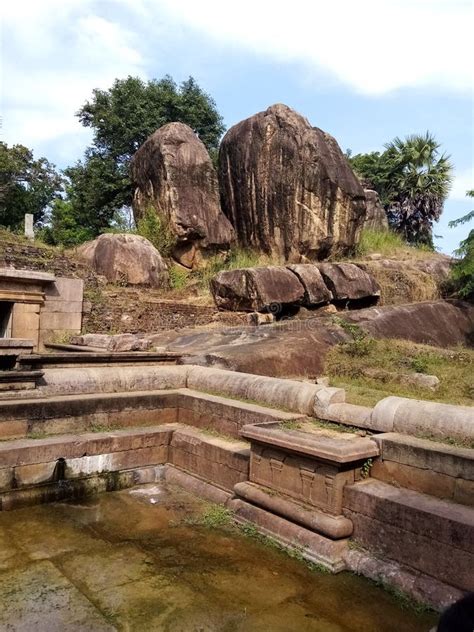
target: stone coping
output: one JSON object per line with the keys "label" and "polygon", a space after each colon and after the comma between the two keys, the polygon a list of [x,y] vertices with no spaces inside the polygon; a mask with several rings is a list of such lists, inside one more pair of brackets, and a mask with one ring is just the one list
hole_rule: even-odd
{"label": "stone coping", "polygon": [[0,279],[10,280],[16,282],[39,284],[44,284],[53,283],[56,279],[55,275],[50,273],[38,271],[16,269],[12,268],[0,268]]}
{"label": "stone coping", "polygon": [[419,438],[404,434],[392,433],[384,433],[372,436],[380,448],[380,454],[382,461],[390,461],[432,472],[436,472],[457,478],[474,481],[474,449],[460,447]]}
{"label": "stone coping", "polygon": [[33,341],[29,339],[15,338],[0,338],[0,349],[6,348],[7,349],[32,349],[34,345]]}
{"label": "stone coping", "polygon": [[244,426],[241,431],[241,435],[252,442],[279,447],[287,451],[314,457],[327,462],[343,464],[355,462],[378,456],[379,450],[376,443],[371,438],[353,435],[353,438],[345,438],[329,437],[322,432],[305,432],[300,430],[282,429],[279,422],[266,422],[258,424]]}

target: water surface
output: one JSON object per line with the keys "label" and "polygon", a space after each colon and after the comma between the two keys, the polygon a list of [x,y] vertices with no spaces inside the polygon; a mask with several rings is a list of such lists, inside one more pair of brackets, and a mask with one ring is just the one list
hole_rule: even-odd
{"label": "water surface", "polygon": [[136,489],[104,494],[80,504],[60,503],[0,513],[0,630],[34,632],[72,631],[179,632],[411,632],[429,631],[435,620],[433,615],[402,608],[399,601],[369,581],[348,573],[334,575],[312,571],[300,562],[228,527],[211,528],[199,523],[199,517],[209,509],[208,505],[181,489],[160,484]]}

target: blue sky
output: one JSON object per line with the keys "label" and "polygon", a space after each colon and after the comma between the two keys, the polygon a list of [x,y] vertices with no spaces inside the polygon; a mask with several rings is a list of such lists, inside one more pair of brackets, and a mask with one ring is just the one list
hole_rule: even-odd
{"label": "blue sky", "polygon": [[435,233],[443,236],[437,245],[449,254],[468,231],[467,226],[449,230],[448,221],[471,210],[472,202],[464,197],[466,188],[474,188],[473,82],[470,45],[473,22],[473,4],[466,0],[341,0],[284,0],[220,0],[17,0],[4,9],[2,49],[2,95],[3,141],[24,143],[62,168],[80,158],[90,139],[90,132],[81,127],[74,114],[95,87],[108,88],[116,77],[131,75],[158,79],[168,72],[179,82],[191,75],[214,97],[228,127],[242,119],[277,102],[283,102],[305,115],[312,123],[335,136],[343,150],[350,147],[354,153],[379,149],[395,136],[430,130],[451,156],[456,169],[453,189]]}

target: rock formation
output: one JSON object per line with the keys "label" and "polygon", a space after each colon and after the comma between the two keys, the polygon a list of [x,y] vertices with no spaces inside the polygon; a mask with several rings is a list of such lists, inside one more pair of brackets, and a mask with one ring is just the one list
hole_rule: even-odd
{"label": "rock formation", "polygon": [[301,303],[304,296],[304,288],[295,274],[284,267],[278,266],[270,266],[258,268],[248,268],[219,272],[211,281],[211,289],[217,308],[236,311],[269,311],[278,315],[286,306]]}
{"label": "rock formation", "polygon": [[204,249],[212,251],[228,248],[234,238],[234,231],[229,221],[222,212],[220,206],[217,176],[206,148],[191,128],[182,123],[170,123],[160,128],[149,137],[136,153],[132,162],[132,178],[136,187],[134,195],[133,207],[135,219],[139,219],[150,206],[165,219],[176,238],[176,245],[173,255],[180,263],[190,268],[197,265],[200,254]]}
{"label": "rock formation", "polygon": [[364,229],[379,230],[388,230],[389,227],[386,213],[380,202],[378,194],[376,191],[369,189],[364,189],[364,193],[366,198],[366,215],[363,227]]}
{"label": "rock formation", "polygon": [[210,287],[217,307],[224,310],[241,311],[271,311],[278,317],[285,314],[289,308],[310,307],[320,306],[331,301],[357,306],[361,300],[368,305],[377,303],[380,295],[380,290],[375,280],[369,274],[353,264],[296,264],[285,266],[271,266],[239,269],[219,272],[211,281]]}
{"label": "rock formation", "polygon": [[317,266],[312,264],[296,264],[287,266],[298,278],[302,284],[305,290],[303,304],[306,308],[322,304],[327,303],[333,298],[332,292],[328,288]]}
{"label": "rock formation", "polygon": [[365,197],[361,184],[352,171],[334,138],[317,128],[313,128],[306,119],[285,105],[277,104],[235,125],[224,136],[219,153],[219,174],[222,208],[234,226],[240,245],[283,256],[287,261],[300,262],[302,254],[310,259],[323,258],[335,250],[344,251],[356,245],[365,216]]}
{"label": "rock formation", "polygon": [[325,283],[333,295],[334,301],[358,301],[365,299],[367,305],[377,303],[380,296],[380,289],[374,278],[369,274],[356,265],[348,263],[321,263],[318,266]]}
{"label": "rock formation", "polygon": [[160,287],[168,285],[168,270],[166,264],[157,249],[145,238],[137,235],[127,234],[103,234],[96,239],[79,246],[76,251],[78,257],[88,262],[96,273],[105,276],[109,282],[121,282],[131,285],[146,285],[154,287]]}

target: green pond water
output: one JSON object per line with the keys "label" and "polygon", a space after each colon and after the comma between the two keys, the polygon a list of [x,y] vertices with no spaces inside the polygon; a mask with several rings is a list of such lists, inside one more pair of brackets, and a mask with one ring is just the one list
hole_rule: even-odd
{"label": "green pond water", "polygon": [[240,532],[233,526],[208,527],[200,518],[209,513],[209,505],[180,489],[159,484],[120,492],[108,493],[81,503],[59,503],[0,513],[0,631],[34,631],[90,631],[244,632],[408,632],[428,631],[437,620],[434,615],[403,608],[398,600],[369,581],[348,573],[333,575],[309,569],[303,563]]}

